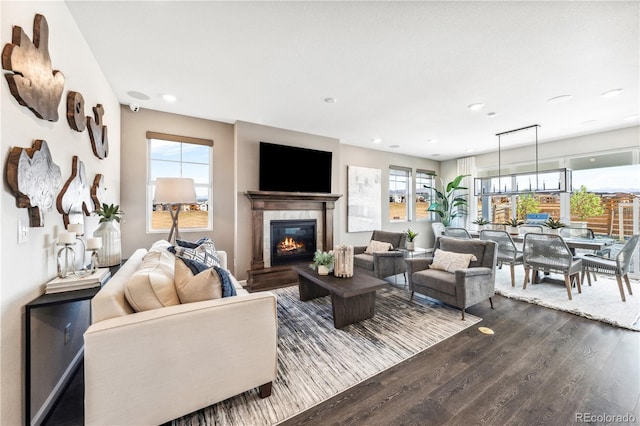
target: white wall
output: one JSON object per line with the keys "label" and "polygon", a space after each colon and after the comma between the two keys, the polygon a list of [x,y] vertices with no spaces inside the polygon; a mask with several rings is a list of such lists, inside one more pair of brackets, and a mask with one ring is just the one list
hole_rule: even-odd
{"label": "white wall", "polygon": [[[0,6],[0,38],[3,46],[11,41],[11,29],[13,25],[21,26],[27,35],[32,39],[35,13],[44,14],[49,26],[49,49],[53,67],[65,74],[65,88],[58,109],[60,119],[54,123],[39,119],[28,109],[19,105],[10,93],[5,78],[0,82],[1,118],[0,145],[4,166],[11,147],[30,147],[34,139],[43,139],[48,142],[54,162],[61,168],[63,183],[70,176],[72,155],[78,155],[85,165],[88,179],[92,180],[96,173],[104,174],[107,189],[106,202],[119,204],[120,194],[120,115],[119,104],[70,14],[64,2],[1,1]],[[0,199],[1,214],[0,223],[0,304],[1,308],[0,327],[1,348],[0,353],[0,425],[15,425],[24,423],[23,413],[25,332],[24,325],[24,305],[44,292],[43,284],[56,275],[55,240],[63,227],[62,216],[54,209],[45,214],[43,227],[30,228],[29,242],[17,245],[17,220],[28,222],[27,209],[17,208],[15,199],[6,183]],[[61,319],[45,326],[46,315],[36,321],[35,333],[51,340],[56,346],[52,351],[36,353],[36,363],[43,364],[41,380],[35,390],[40,400],[47,394],[79,347],[82,341],[81,331],[74,323],[85,321],[88,306],[85,302],[81,307],[62,308],[54,314]],[[91,107],[100,102],[105,108],[104,122],[108,127],[110,147],[108,159],[100,160],[93,155],[87,131],[80,133],[71,130],[66,121],[66,94],[70,90],[81,92],[85,100],[85,115],[92,114]],[[62,342],[61,323],[72,322],[72,343],[65,348]],[[97,217],[85,217],[85,227],[89,235],[97,226]]]}

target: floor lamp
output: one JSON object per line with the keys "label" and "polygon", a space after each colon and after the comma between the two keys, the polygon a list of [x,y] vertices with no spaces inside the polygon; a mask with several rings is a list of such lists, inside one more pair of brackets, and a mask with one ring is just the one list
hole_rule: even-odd
{"label": "floor lamp", "polygon": [[[188,204],[197,202],[195,189],[194,180],[190,178],[161,178],[156,179],[154,199],[154,204],[168,204],[172,222],[172,226],[168,238],[168,242],[174,242],[173,238],[175,230],[175,238],[179,240],[180,236],[178,225],[178,217],[182,204]],[[174,206],[176,207],[174,214]]]}

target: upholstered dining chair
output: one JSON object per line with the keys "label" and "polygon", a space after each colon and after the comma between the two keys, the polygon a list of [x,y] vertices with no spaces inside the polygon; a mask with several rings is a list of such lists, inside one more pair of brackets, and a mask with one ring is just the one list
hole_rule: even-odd
{"label": "upholstered dining chair", "polygon": [[526,289],[527,284],[530,280],[529,275],[533,271],[532,279],[537,276],[539,272],[549,272],[563,274],[569,300],[572,300],[571,286],[575,282],[579,293],[581,293],[581,287],[580,274],[582,271],[582,261],[579,259],[575,259],[570,249],[561,236],[554,234],[548,234],[528,233],[524,235],[523,250],[523,263],[525,271],[525,276],[523,285],[523,289]]}
{"label": "upholstered dining chair", "polygon": [[470,239],[472,238],[470,234],[465,228],[451,227],[446,227],[444,231],[444,236],[455,238]]}
{"label": "upholstered dining chair", "polygon": [[591,286],[590,273],[598,273],[612,275],[616,277],[622,301],[626,301],[622,280],[625,281],[629,295],[633,294],[628,276],[631,260],[635,252],[638,248],[638,243],[640,238],[640,234],[636,234],[629,239],[614,259],[607,258],[593,254],[581,254],[577,256],[582,262],[583,267],[582,278],[586,274],[589,285]]}
{"label": "upholstered dining chair", "polygon": [[515,287],[515,265],[519,265],[523,263],[523,256],[522,252],[518,251],[514,242],[510,234],[503,230],[482,230],[480,233],[480,240],[490,240],[496,242],[498,246],[497,257],[497,261],[498,265],[508,264],[510,267],[511,281],[512,287]]}

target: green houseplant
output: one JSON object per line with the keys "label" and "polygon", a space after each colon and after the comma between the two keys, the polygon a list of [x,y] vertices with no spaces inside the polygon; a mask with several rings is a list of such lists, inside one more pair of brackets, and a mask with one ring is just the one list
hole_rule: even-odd
{"label": "green houseplant", "polygon": [[123,212],[119,209],[119,205],[109,204],[103,203],[101,208],[93,213],[100,217],[98,228],[94,231],[93,236],[101,239],[102,243],[102,248],[97,251],[99,267],[105,267],[119,265],[121,262],[121,236],[120,229],[113,222],[120,222]]}
{"label": "green houseplant", "polygon": [[514,218],[508,220],[503,223],[505,226],[509,227],[508,232],[512,234],[518,234],[518,226],[522,225],[524,222]]}
{"label": "green houseplant", "polygon": [[468,201],[465,191],[469,188],[461,186],[461,182],[463,178],[470,175],[459,175],[445,186],[442,180],[438,178],[440,184],[440,188],[424,185],[425,188],[431,189],[435,192],[434,200],[426,211],[434,212],[440,217],[442,224],[446,227],[451,226],[452,221],[457,217],[464,216],[467,212]]}
{"label": "green houseplant", "polygon": [[478,225],[478,229],[481,230],[483,230],[484,229],[486,225],[490,223],[490,221],[482,217],[480,217],[476,219],[471,223]]}
{"label": "green houseplant", "polygon": [[581,221],[588,217],[600,216],[605,213],[605,209],[603,205],[600,196],[591,192],[587,192],[587,189],[583,184],[579,190],[574,192],[571,196],[570,201],[570,208],[571,214],[576,215]]}
{"label": "green houseplant", "polygon": [[415,238],[419,235],[418,233],[411,230],[412,229],[408,229],[405,233],[407,237],[406,248],[408,250],[413,250],[415,246],[415,241],[414,243]]}
{"label": "green houseplant", "polygon": [[567,226],[559,220],[554,220],[551,216],[548,220],[543,223],[543,225],[549,228],[555,232],[557,233],[557,230],[561,228]]}
{"label": "green houseplant", "polygon": [[314,254],[313,263],[310,267],[316,269],[319,275],[328,275],[329,271],[333,265],[335,259],[333,251],[326,252],[321,250],[317,250]]}

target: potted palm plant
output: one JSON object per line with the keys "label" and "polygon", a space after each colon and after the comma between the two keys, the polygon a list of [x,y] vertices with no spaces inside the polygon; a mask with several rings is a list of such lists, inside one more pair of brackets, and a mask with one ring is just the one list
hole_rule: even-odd
{"label": "potted palm plant", "polygon": [[484,229],[486,225],[490,223],[489,220],[486,219],[482,217],[481,217],[471,222],[477,225],[478,225],[478,230],[480,231]]}
{"label": "potted palm plant", "polygon": [[314,254],[313,263],[310,267],[316,269],[319,275],[327,275],[332,267],[334,262],[334,256],[333,251],[325,252],[321,250],[317,250]]}
{"label": "potted palm plant", "polygon": [[468,204],[467,194],[461,191],[465,191],[469,188],[461,186],[462,179],[470,175],[459,175],[445,186],[442,180],[438,178],[440,184],[440,188],[424,185],[424,187],[433,190],[435,199],[428,208],[427,211],[434,212],[440,217],[442,224],[446,227],[451,226],[453,219],[465,215],[467,212],[466,208]]}
{"label": "potted palm plant", "polygon": [[407,237],[406,248],[408,250],[414,250],[415,246],[415,242],[414,241],[418,234],[410,229],[408,229],[405,233]]}

